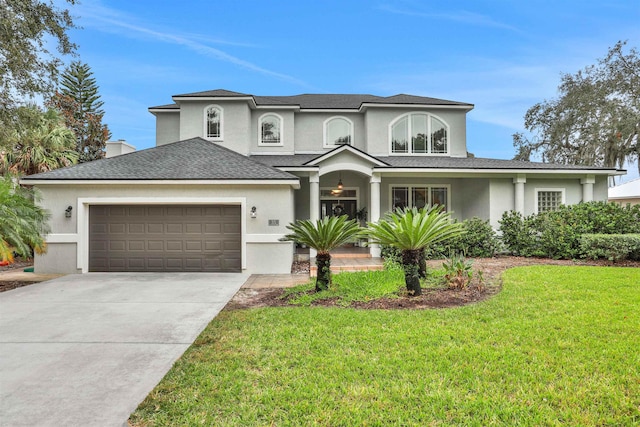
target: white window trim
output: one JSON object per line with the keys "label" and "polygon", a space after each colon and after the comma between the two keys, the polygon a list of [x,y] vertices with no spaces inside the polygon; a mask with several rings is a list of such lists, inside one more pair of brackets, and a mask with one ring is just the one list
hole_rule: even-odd
{"label": "white window trim", "polygon": [[[323,123],[323,148],[332,148],[339,147],[343,145],[348,145],[353,146],[354,144],[355,131],[353,121],[345,116],[333,116],[326,119]],[[350,144],[329,144],[327,141],[327,127],[330,121],[335,119],[342,119],[348,122],[350,126],[351,131],[350,132]]]}
{"label": "white window trim", "polygon": [[[283,138],[284,140],[284,136],[283,127],[284,121],[282,116],[276,113],[272,112],[268,112],[261,115],[258,120],[258,146],[263,146],[276,147],[284,145]],[[262,140],[262,120],[267,116],[274,116],[278,118],[280,122],[279,130],[280,138],[280,143],[264,143]]]}
{"label": "white window trim", "polygon": [[390,184],[388,186],[389,211],[393,211],[393,187],[404,187],[408,189],[410,197],[413,188],[429,188],[429,198],[431,198],[431,188],[447,188],[447,212],[452,213],[451,196],[451,184],[444,184],[422,183],[415,183],[411,184],[403,183],[396,183]]}
{"label": "white window trim", "polygon": [[561,204],[566,206],[566,192],[564,186],[560,188],[534,188],[534,213],[537,214],[539,213],[538,196],[540,192],[561,192]]}
{"label": "white window trim", "polygon": [[[417,111],[405,113],[391,121],[388,127],[388,147],[390,156],[450,156],[451,150],[451,136],[450,127],[447,121],[446,121],[437,115],[427,112]],[[405,117],[409,117],[413,115],[427,115],[427,134],[429,138],[427,142],[428,153],[412,153],[410,150],[406,153],[394,153],[393,151],[392,134],[393,126]],[[443,153],[431,153],[431,142],[430,138],[431,134],[431,119],[432,117],[437,119],[442,122],[445,126],[447,134],[447,151]],[[411,121],[409,118],[408,123],[408,138],[409,150],[411,149]]]}
{"label": "white window trim", "polygon": [[[219,105],[215,104],[211,104],[206,106],[203,111],[203,137],[208,140],[215,141],[222,141],[224,138],[224,109]],[[211,108],[217,108],[220,112],[220,137],[208,137],[208,110]]]}

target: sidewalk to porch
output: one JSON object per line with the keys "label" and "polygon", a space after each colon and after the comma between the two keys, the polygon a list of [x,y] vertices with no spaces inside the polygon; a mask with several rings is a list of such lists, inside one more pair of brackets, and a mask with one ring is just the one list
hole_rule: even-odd
{"label": "sidewalk to porch", "polygon": [[[383,270],[383,258],[371,258],[368,253],[367,256],[360,256],[359,253],[356,257],[350,256],[341,256],[341,254],[334,255],[332,251],[331,268],[332,273],[336,273],[344,271],[360,271]],[[315,263],[315,258],[312,258],[310,262],[310,277],[317,277],[317,267]]]}

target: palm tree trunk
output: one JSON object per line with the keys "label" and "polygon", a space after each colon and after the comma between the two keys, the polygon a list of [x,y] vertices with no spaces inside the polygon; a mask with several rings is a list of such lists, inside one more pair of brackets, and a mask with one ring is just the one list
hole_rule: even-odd
{"label": "palm tree trunk", "polygon": [[419,267],[419,277],[422,279],[426,279],[427,275],[426,257],[425,250],[421,248],[420,252]]}
{"label": "palm tree trunk", "polygon": [[402,262],[405,275],[405,282],[408,293],[412,296],[416,296],[421,295],[420,276],[420,258],[421,248],[416,250],[402,250]]}
{"label": "palm tree trunk", "polygon": [[316,291],[318,292],[323,290],[327,290],[331,280],[331,276],[330,265],[331,256],[328,252],[326,253],[322,253],[318,252],[316,258],[317,271],[316,286]]}

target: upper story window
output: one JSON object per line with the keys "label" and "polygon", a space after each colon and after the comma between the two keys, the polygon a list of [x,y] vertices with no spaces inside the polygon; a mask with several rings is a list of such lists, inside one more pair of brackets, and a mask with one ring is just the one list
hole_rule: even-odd
{"label": "upper story window", "polygon": [[267,145],[271,146],[278,145],[282,145],[282,129],[283,119],[278,115],[271,112],[260,117],[259,122],[259,145]]}
{"label": "upper story window", "polygon": [[449,130],[448,125],[443,121],[434,115],[426,113],[410,113],[399,117],[390,124],[390,132],[391,154],[447,154],[449,150],[448,138]]}
{"label": "upper story window", "polygon": [[330,147],[340,145],[351,145],[353,138],[353,125],[352,121],[344,117],[334,117],[327,119],[324,123],[324,147]]}
{"label": "upper story window", "polygon": [[222,139],[223,120],[222,122],[223,111],[222,108],[216,105],[212,105],[205,108],[205,125],[204,134],[206,138],[213,139]]}

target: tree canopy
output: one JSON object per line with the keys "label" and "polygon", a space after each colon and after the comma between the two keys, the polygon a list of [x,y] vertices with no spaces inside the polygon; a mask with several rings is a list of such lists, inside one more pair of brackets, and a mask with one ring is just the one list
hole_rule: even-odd
{"label": "tree canopy", "polygon": [[51,107],[55,108],[62,113],[66,126],[74,132],[76,139],[76,150],[79,155],[79,162],[95,160],[104,157],[105,144],[111,134],[107,126],[102,123],[104,112],[101,108],[103,103],[100,99],[98,86],[89,65],[77,61],[71,63],[62,74],[60,91],[55,93],[47,103]]}
{"label": "tree canopy", "polygon": [[516,160],[531,160],[532,156],[540,156],[542,161],[563,164],[579,164],[622,168],[625,163],[637,161],[640,156],[639,132],[640,128],[640,56],[636,48],[625,49],[626,42],[617,42],[597,64],[589,66],[575,74],[563,74],[558,88],[559,94],[558,99],[546,100],[531,107],[525,115],[525,127],[532,135],[528,137],[521,133],[514,134],[514,145],[517,149]]}
{"label": "tree canopy", "polygon": [[20,107],[13,111],[14,115],[11,119],[13,125],[9,127],[0,127],[0,174],[6,174],[29,175],[44,172],[74,164],[78,159],[73,132],[64,126],[64,122],[57,111],[52,109],[43,112],[39,107],[33,105]]}
{"label": "tree canopy", "polygon": [[[5,121],[7,113],[22,103],[20,100],[38,95],[51,93],[55,83],[61,61],[59,56],[73,54],[76,48],[75,44],[70,41],[67,31],[76,27],[68,10],[57,7],[54,1],[24,0],[0,0],[0,122]],[[72,6],[77,0],[65,0]],[[54,45],[57,52],[51,52]]]}

